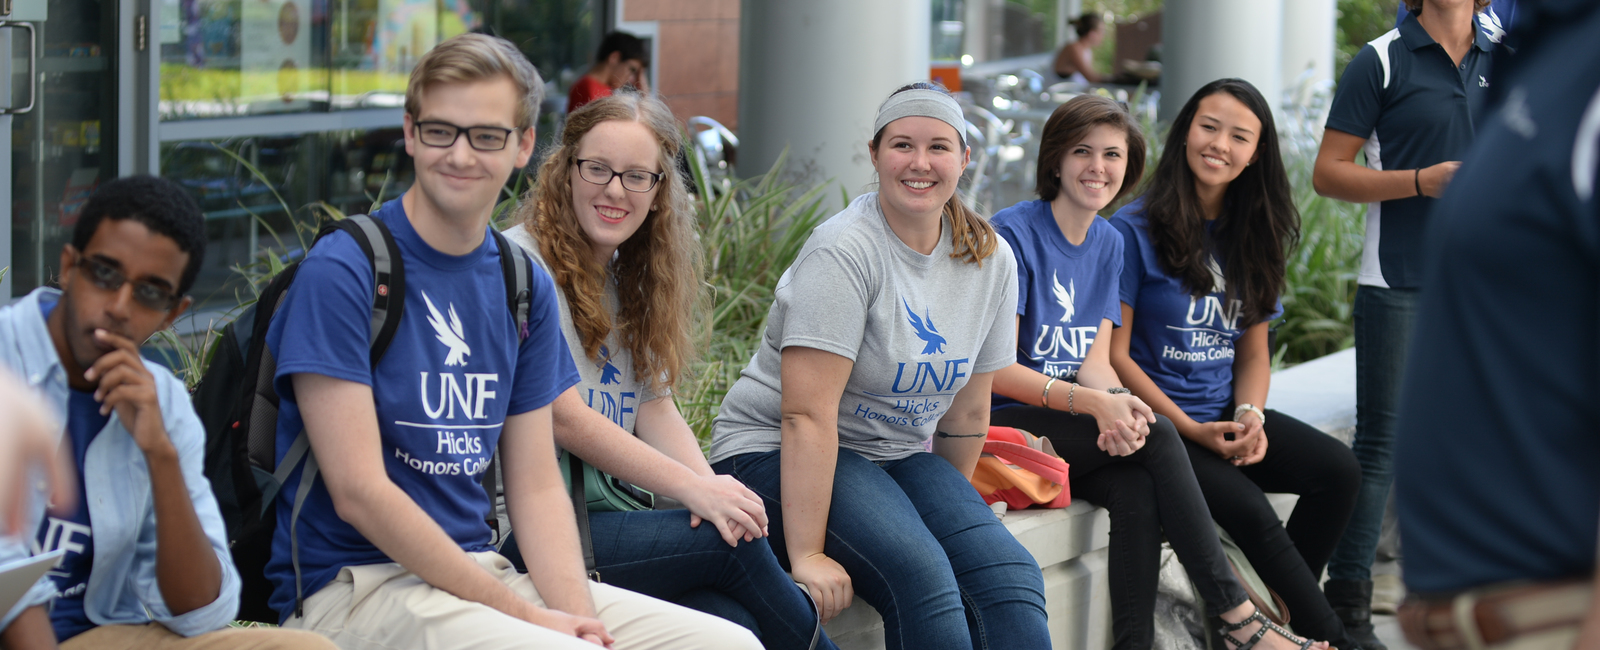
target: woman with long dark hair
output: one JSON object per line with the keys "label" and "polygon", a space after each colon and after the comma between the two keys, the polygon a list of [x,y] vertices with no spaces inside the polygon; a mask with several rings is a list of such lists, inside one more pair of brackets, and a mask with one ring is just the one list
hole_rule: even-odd
{"label": "woman with long dark hair", "polygon": [[987,433],[992,375],[1013,362],[1016,267],[1008,247],[987,222],[961,202],[956,187],[969,157],[960,105],[941,87],[919,82],[896,91],[880,106],[868,150],[880,185],[817,227],[778,283],[761,344],[720,407],[711,452],[715,470],[738,477],[766,502],[773,549],[798,582],[807,586],[828,618],[845,609],[857,593],[883,616],[885,648],[926,650],[1049,647],[1041,572],[1031,556],[993,514],[969,482]]}
{"label": "woman with long dark hair", "polygon": [[[1233,537],[1267,585],[1284,598],[1297,631],[1349,650],[1354,647],[1318,587],[1319,578],[1353,508],[1361,473],[1348,446],[1287,415],[1265,408],[1271,371],[1267,323],[1281,314],[1288,253],[1299,240],[1299,220],[1280,154],[1270,108],[1255,87],[1240,79],[1222,79],[1204,86],[1191,97],[1177,116],[1146,194],[1116,213],[1111,224],[1123,235],[1124,255],[1120,289],[1122,326],[1112,333],[1111,361],[1118,377],[1157,413],[1170,419],[1181,436],[1213,519]],[[1285,527],[1263,492],[1297,493],[1301,498]]]}
{"label": "woman with long dark hair", "polygon": [[[1118,650],[1147,649],[1154,644],[1154,616],[1163,531],[1207,605],[1208,614],[1236,627],[1231,636],[1245,643],[1261,625],[1251,619],[1256,609],[1230,571],[1180,437],[1169,418],[1159,415],[1124,388],[1110,362],[1113,329],[1122,321],[1118,291],[1124,255],[1122,236],[1097,213],[1137,185],[1145,165],[1145,140],[1128,112],[1112,100],[1084,94],[1056,108],[1042,130],[1037,175],[1038,200],[1022,202],[995,215],[992,222],[1017,256],[1019,288],[1017,315],[1019,338],[1015,364],[995,374],[993,424],[1021,428],[1048,438],[1069,465],[1072,494],[1108,509],[1111,518],[1108,570],[1114,644]],[[1264,635],[1261,647],[1293,647],[1304,642],[1285,635]]]}

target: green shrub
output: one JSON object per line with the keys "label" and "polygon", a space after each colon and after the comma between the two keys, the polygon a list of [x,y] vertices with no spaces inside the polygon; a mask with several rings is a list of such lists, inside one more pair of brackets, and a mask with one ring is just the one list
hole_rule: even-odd
{"label": "green shrub", "polygon": [[765,175],[736,183],[726,189],[702,175],[703,166],[695,166],[696,182],[702,193],[697,215],[705,256],[706,278],[711,294],[711,310],[699,334],[701,356],[677,394],[677,405],[700,440],[709,442],[711,425],[722,400],[759,345],[776,284],[816,226],[830,214],[824,200],[829,184],[806,188],[784,179],[785,152]]}

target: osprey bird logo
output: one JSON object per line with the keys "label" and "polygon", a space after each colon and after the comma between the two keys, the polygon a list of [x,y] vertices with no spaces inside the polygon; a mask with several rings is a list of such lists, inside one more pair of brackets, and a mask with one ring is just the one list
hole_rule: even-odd
{"label": "osprey bird logo", "polygon": [[1063,288],[1053,270],[1052,276],[1053,285],[1052,289],[1055,301],[1063,308],[1064,313],[1060,320],[1062,322],[1071,322],[1075,315],[1075,281],[1069,277],[1069,286]]}
{"label": "osprey bird logo", "polygon": [[1208,269],[1212,275],[1214,292],[1226,292],[1226,283],[1224,274],[1216,257],[1213,255],[1208,260]]}
{"label": "osprey bird logo", "polygon": [[620,370],[610,362],[610,354],[607,347],[603,345],[600,349],[600,363],[598,364],[602,370],[601,381],[602,385],[620,384]]}
{"label": "osprey bird logo", "polygon": [[449,348],[449,353],[446,358],[445,365],[450,366],[464,366],[466,362],[465,357],[471,354],[470,348],[464,339],[463,326],[452,304],[448,304],[449,320],[448,326],[445,320],[424,291],[422,295],[429,312],[428,321],[435,331],[437,340]]}
{"label": "osprey bird logo", "polygon": [[936,327],[931,321],[931,311],[924,317],[920,317],[911,309],[906,301],[902,299],[909,317],[909,322],[915,330],[918,337],[926,343],[922,354],[942,353],[946,339],[938,333]]}

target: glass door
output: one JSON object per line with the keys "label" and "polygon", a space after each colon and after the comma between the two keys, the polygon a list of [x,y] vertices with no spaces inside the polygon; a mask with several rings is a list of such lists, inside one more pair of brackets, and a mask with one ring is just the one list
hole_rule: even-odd
{"label": "glass door", "polygon": [[70,241],[72,230],[88,196],[99,183],[117,176],[117,129],[119,105],[117,51],[118,0],[50,0],[49,20],[37,18],[29,23],[34,31],[31,54],[26,31],[10,29],[13,106],[32,97],[32,110],[11,116],[9,128],[9,210],[10,218],[9,295],[0,296],[1,303],[55,280],[62,245]]}

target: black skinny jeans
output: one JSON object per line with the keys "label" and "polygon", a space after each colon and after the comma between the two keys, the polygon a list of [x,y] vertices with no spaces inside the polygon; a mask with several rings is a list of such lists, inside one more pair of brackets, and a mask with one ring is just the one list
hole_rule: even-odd
{"label": "black skinny jeans", "polygon": [[[1309,425],[1280,412],[1267,409],[1264,430],[1268,438],[1267,456],[1255,465],[1237,467],[1194,441],[1184,440],[1193,469],[1213,519],[1234,539],[1264,582],[1281,596],[1292,615],[1291,624],[1299,634],[1349,648],[1342,625],[1319,588],[1321,575],[1353,511],[1362,476],[1359,465],[1349,447]],[[1300,498],[1286,526],[1282,523],[1266,498],[1265,492],[1298,494]]]}
{"label": "black skinny jeans", "polygon": [[1181,439],[1169,419],[1158,415],[1142,449],[1127,457],[1114,457],[1096,447],[1098,428],[1094,418],[1034,406],[1013,406],[993,411],[990,424],[1019,428],[1050,439],[1057,452],[1070,464],[1069,479],[1073,496],[1107,508],[1109,512],[1108,587],[1112,604],[1114,647],[1119,650],[1143,650],[1151,647],[1154,639],[1153,613],[1155,608],[1161,543],[1163,530],[1213,617],[1246,601],[1247,595],[1235,580],[1221,548]]}

